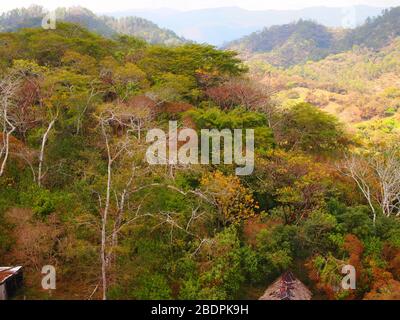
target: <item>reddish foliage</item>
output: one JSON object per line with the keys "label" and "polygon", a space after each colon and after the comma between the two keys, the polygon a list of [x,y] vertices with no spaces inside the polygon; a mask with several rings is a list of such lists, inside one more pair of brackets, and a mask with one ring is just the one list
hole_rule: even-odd
{"label": "reddish foliage", "polygon": [[270,96],[267,91],[266,88],[251,82],[243,81],[238,81],[236,80],[227,82],[217,87],[213,87],[206,90],[206,95],[222,108],[225,109],[230,109],[236,106],[242,106],[248,109],[256,109],[264,105],[268,104]]}
{"label": "reddish foliage", "polygon": [[388,272],[383,269],[378,268],[374,267],[372,272],[374,281],[373,282],[371,291],[365,295],[364,300],[400,300],[400,282],[393,279],[393,275],[389,272]]}
{"label": "reddish foliage", "polygon": [[136,109],[144,109],[148,108],[153,111],[157,111],[157,104],[150,98],[144,95],[139,95],[131,98],[126,103],[129,108]]}
{"label": "reddish foliage", "polygon": [[18,125],[17,130],[20,136],[25,137],[26,132],[30,129],[34,127],[37,121],[34,106],[39,104],[40,100],[40,85],[36,79],[31,79],[27,78],[21,85],[16,96],[17,107],[13,113],[13,115],[17,120]]}
{"label": "reddish foliage", "polygon": [[315,266],[314,261],[315,257],[311,257],[310,259],[306,261],[305,266],[308,271],[308,276],[313,283],[315,284],[315,288],[320,292],[324,294],[329,300],[334,300],[335,298],[335,292],[333,288],[328,284],[322,282],[321,279],[319,271]]}
{"label": "reddish foliage", "polygon": [[400,252],[398,251],[397,253],[390,262],[389,266],[390,270],[397,279],[400,279]]}
{"label": "reddish foliage", "polygon": [[363,270],[361,261],[363,252],[364,252],[364,247],[362,243],[355,235],[349,234],[345,236],[344,249],[350,254],[349,263],[351,265],[355,267],[357,276],[357,280],[360,279]]}
{"label": "reddish foliage", "polygon": [[17,94],[19,105],[22,108],[27,108],[39,102],[40,96],[40,87],[38,83],[33,79],[26,79],[22,84],[19,89],[18,96]]}
{"label": "reddish foliage", "polygon": [[269,227],[266,223],[261,222],[261,219],[258,217],[253,217],[255,218],[251,218],[246,221],[245,220],[243,231],[245,238],[248,243],[252,245],[256,245],[257,235],[263,230]]}
{"label": "reddish foliage", "polygon": [[394,247],[389,245],[385,245],[383,252],[383,255],[386,261],[388,261],[388,268],[395,278],[399,280],[400,278],[400,249]]}

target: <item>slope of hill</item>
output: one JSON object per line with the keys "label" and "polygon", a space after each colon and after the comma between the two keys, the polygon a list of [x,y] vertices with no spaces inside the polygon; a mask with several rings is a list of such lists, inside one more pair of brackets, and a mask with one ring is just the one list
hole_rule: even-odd
{"label": "slope of hill", "polygon": [[145,19],[137,17],[128,17],[116,18],[105,16],[103,16],[99,19],[115,32],[123,34],[131,35],[145,39],[148,42],[153,44],[162,43],[160,44],[174,45],[186,42],[184,39],[177,36],[173,31],[166,29],[161,29],[155,24]]}
{"label": "slope of hill", "polygon": [[383,8],[372,7],[360,5],[346,8],[318,7],[312,7],[299,10],[266,10],[258,11],[248,10],[236,7],[227,7],[213,8],[185,11],[172,10],[167,8],[151,10],[133,10],[109,13],[107,14],[117,17],[132,15],[151,20],[163,27],[173,30],[178,34],[186,38],[199,42],[206,42],[214,45],[221,46],[225,43],[239,38],[266,27],[276,25],[287,24],[300,19],[308,19],[330,27],[341,27],[344,23],[355,27],[363,23],[367,17],[371,17],[379,15]]}
{"label": "slope of hill", "polygon": [[289,24],[267,28],[260,32],[257,32],[229,44],[227,48],[233,49],[248,55],[257,54],[264,54],[258,57],[264,59],[273,65],[288,66],[304,62],[310,59],[317,60],[325,57],[333,51],[336,40],[337,34],[324,26],[310,21],[301,20],[296,23]]}
{"label": "slope of hill", "polygon": [[227,44],[226,48],[234,49],[239,51],[245,59],[257,59],[265,61],[273,65],[286,67],[306,62],[310,60],[314,61],[322,59],[326,57],[330,54],[334,54],[351,50],[354,45],[378,50],[390,44],[396,37],[400,35],[400,7],[385,10],[382,15],[376,18],[369,18],[363,25],[353,29],[331,29],[314,22],[301,20],[296,23],[270,27],[258,32],[253,33],[240,39]]}
{"label": "slope of hill", "polygon": [[348,48],[354,45],[360,45],[376,49],[381,48],[389,44],[392,40],[400,35],[400,6],[389,10],[385,10],[382,15],[375,18],[368,18],[364,24],[348,32],[345,38],[342,42],[342,47]]}
{"label": "slope of hill", "polygon": [[[186,41],[182,38],[178,37],[173,31],[160,28],[155,24],[145,19],[137,17],[116,18],[104,16],[98,16],[89,10],[81,7],[75,7],[71,8],[58,8],[56,11],[57,20],[75,23],[85,27],[94,32],[107,37],[111,37],[119,33],[139,37],[150,43],[157,44],[178,44]],[[21,28],[32,27],[37,27],[41,26],[42,20],[46,12],[41,6],[32,6],[28,8],[15,9],[0,15],[0,31],[6,32],[15,31]]]}
{"label": "slope of hill", "polygon": [[[255,57],[248,61],[252,73],[260,77],[262,82],[272,86],[278,104],[289,105],[299,102],[308,102],[337,116],[347,123],[362,123],[366,121],[391,118],[397,114],[394,119],[398,119],[400,108],[400,37],[389,45],[379,50],[364,48],[356,46],[350,51],[331,55],[319,61],[296,65],[286,69],[278,68],[262,62]],[[381,122],[384,124],[393,122]]]}
{"label": "slope of hill", "polygon": [[[24,265],[24,284],[15,299],[41,300],[226,300],[257,299],[284,270],[294,270],[309,287],[315,300],[398,299],[400,290],[400,209],[396,204],[400,196],[398,125],[394,108],[385,112],[392,115],[383,121],[373,121],[359,128],[364,132],[386,130],[396,134],[395,144],[383,139],[360,142],[334,117],[315,106],[330,110],[329,103],[341,104],[351,92],[360,93],[353,101],[362,106],[370,97],[368,93],[383,95],[382,105],[400,97],[398,79],[400,41],[378,52],[356,50],[287,70],[269,67],[271,81],[282,78],[279,95],[288,100],[304,99],[313,103],[272,104],[271,92],[248,77],[247,70],[233,52],[222,51],[206,45],[154,46],[127,36],[109,39],[89,31],[81,25],[59,22],[55,30],[23,29],[13,33],[0,33],[0,265]],[[239,151],[225,139],[223,148],[240,152],[244,146],[245,156],[235,160],[236,165],[225,156],[213,160],[221,144],[215,140],[205,144],[213,164],[197,164],[194,132],[183,146],[179,142],[179,161],[166,161],[168,121],[178,124],[180,139],[187,129],[254,129],[254,145],[249,149],[247,134]],[[386,84],[363,95],[361,90],[344,85],[340,92],[335,92],[336,80],[343,71],[368,83]],[[43,290],[39,270],[43,264],[57,266],[57,290]],[[342,265],[357,265],[357,290],[341,289]],[[239,176],[235,167],[250,164],[253,175]],[[325,81],[334,87],[322,87],[318,82]],[[149,136],[159,136],[151,145]],[[150,152],[158,165],[148,159]]]}

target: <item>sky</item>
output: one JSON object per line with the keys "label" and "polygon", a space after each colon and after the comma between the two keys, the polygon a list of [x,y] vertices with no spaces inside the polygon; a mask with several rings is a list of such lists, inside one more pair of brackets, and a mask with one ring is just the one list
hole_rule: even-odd
{"label": "sky", "polygon": [[103,0],[65,0],[61,1],[49,0],[20,0],[6,1],[2,0],[0,4],[0,11],[6,11],[20,7],[27,7],[33,3],[40,5],[50,10],[59,7],[82,6],[87,8],[95,12],[110,12],[134,9],[145,9],[170,8],[180,10],[189,10],[218,7],[230,7],[235,6],[251,10],[280,9],[297,9],[315,6],[323,6],[338,7],[362,4],[373,6],[382,7],[400,6],[400,0],[278,0],[185,0]]}

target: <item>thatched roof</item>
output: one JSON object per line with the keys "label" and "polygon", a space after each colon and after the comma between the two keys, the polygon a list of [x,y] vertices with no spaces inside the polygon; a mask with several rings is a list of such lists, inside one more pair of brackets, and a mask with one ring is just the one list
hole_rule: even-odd
{"label": "thatched roof", "polygon": [[0,267],[0,284],[4,283],[7,280],[13,276],[17,274],[21,271],[22,267],[20,266],[16,267]]}
{"label": "thatched roof", "polygon": [[312,294],[308,288],[290,272],[287,272],[280,277],[269,287],[268,287],[263,296],[258,299],[260,300],[311,300]]}

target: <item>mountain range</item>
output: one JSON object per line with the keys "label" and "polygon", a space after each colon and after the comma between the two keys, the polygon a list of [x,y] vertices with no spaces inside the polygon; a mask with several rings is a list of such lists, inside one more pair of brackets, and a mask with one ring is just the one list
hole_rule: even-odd
{"label": "mountain range", "polygon": [[[380,8],[357,6],[350,9],[317,7],[294,11],[259,11],[255,12],[233,7],[179,12],[171,9],[147,11],[130,11],[108,15],[97,15],[88,9],[80,7],[58,8],[55,13],[58,20],[80,24],[92,31],[107,37],[123,34],[141,38],[152,44],[177,45],[194,40],[199,40],[203,35],[208,44],[225,41],[237,33],[234,29],[247,34],[223,45],[222,48],[239,51],[243,60],[257,60],[281,67],[288,67],[310,61],[317,61],[330,55],[348,51],[357,46],[378,50],[386,46],[400,34],[400,7],[384,10],[378,15]],[[0,31],[13,31],[25,27],[40,27],[46,12],[41,6],[32,6],[28,8],[16,9],[0,15]],[[146,16],[164,24],[174,17],[173,31],[159,26],[153,22],[137,15]],[[193,34],[186,33],[186,38],[178,35],[180,28],[185,28],[190,20]],[[259,31],[248,33],[248,31],[264,23],[264,28]],[[280,21],[288,21],[283,24],[269,25]],[[317,17],[326,23],[319,23]],[[338,27],[341,23],[350,25]],[[347,27],[352,24],[357,25],[353,28]]]}
{"label": "mountain range", "polygon": [[254,59],[261,60],[273,65],[286,67],[309,61],[315,61],[326,57],[331,54],[334,54],[351,50],[354,46],[358,46],[378,50],[390,44],[396,37],[400,36],[400,7],[388,9],[383,11],[382,15],[372,18],[368,17],[365,23],[355,28],[331,28],[309,20],[300,20],[297,22],[269,27],[227,44],[224,48],[235,50],[241,53],[244,60]]}
{"label": "mountain range", "polygon": [[369,17],[373,17],[379,15],[384,8],[361,5],[358,6],[338,8],[324,7],[312,7],[299,10],[276,10],[254,11],[244,9],[236,7],[231,7],[213,8],[188,11],[179,11],[165,8],[153,10],[133,10],[107,13],[107,15],[116,17],[133,16],[141,17],[152,21],[165,28],[173,30],[179,35],[188,39],[201,43],[208,43],[219,46],[266,27],[291,23],[300,19],[311,20],[329,27],[355,27],[363,23]]}
{"label": "mountain range", "polygon": [[[57,20],[79,24],[99,34],[107,37],[111,37],[117,34],[125,34],[141,38],[150,43],[157,44],[179,44],[187,41],[178,36],[171,30],[161,28],[151,21],[138,17],[125,17],[117,18],[104,15],[100,16],[85,8],[79,7],[72,7],[70,8],[59,8],[55,10]],[[15,31],[21,28],[32,27],[40,27],[43,19],[47,13],[43,7],[34,5],[26,8],[15,9],[0,15],[0,31],[4,32]]]}

